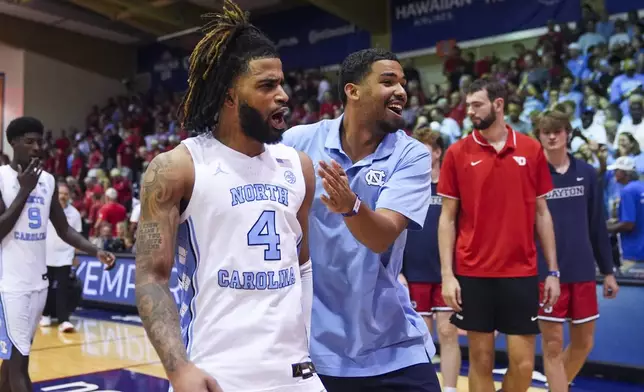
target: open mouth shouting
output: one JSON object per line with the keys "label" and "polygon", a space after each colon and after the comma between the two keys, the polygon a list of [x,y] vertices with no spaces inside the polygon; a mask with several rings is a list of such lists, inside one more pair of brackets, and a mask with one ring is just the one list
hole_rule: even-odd
{"label": "open mouth shouting", "polygon": [[270,118],[270,122],[271,126],[275,129],[280,129],[278,130],[286,129],[287,125],[286,124],[286,117],[289,111],[288,107],[282,107],[271,114]]}

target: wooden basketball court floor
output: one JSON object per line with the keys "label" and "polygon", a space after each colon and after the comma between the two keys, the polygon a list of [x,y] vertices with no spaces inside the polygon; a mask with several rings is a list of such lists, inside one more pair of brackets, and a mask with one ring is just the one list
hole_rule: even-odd
{"label": "wooden basketball court floor", "polygon": [[[34,385],[34,391],[51,392],[88,392],[92,391],[101,392],[167,391],[168,383],[157,355],[147,338],[143,328],[137,324],[78,317],[74,317],[72,321],[77,329],[75,333],[67,334],[59,333],[56,327],[38,329],[33,346],[30,363],[30,372]],[[460,377],[458,391],[468,391],[466,377]],[[541,388],[530,388],[530,392],[545,391]]]}

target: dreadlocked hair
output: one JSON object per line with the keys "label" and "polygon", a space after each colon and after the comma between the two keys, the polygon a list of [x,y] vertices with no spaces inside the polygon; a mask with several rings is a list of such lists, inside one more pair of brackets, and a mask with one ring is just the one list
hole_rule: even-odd
{"label": "dreadlocked hair", "polygon": [[188,80],[188,89],[181,103],[179,116],[183,127],[197,133],[210,132],[217,123],[219,113],[224,103],[228,90],[238,76],[247,71],[248,64],[252,59],[267,58],[278,58],[279,54],[273,42],[256,27],[249,22],[247,13],[243,11],[232,0],[225,0],[222,12],[205,14],[203,18],[210,19],[202,29],[205,35],[195,47],[190,57],[190,66]]}

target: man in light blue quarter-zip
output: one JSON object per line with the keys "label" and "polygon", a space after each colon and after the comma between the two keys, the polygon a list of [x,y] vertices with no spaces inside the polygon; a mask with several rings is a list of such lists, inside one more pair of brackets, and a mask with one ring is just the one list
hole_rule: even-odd
{"label": "man in light blue quarter-zip", "polygon": [[401,270],[407,229],[419,231],[424,223],[431,195],[431,160],[428,149],[399,129],[405,124],[401,115],[407,99],[403,69],[395,55],[380,49],[367,49],[349,55],[342,64],[339,93],[345,108],[344,115],[336,119],[295,127],[284,133],[283,143],[294,147],[310,156],[317,170],[316,192],[309,218],[309,232],[314,288],[310,344],[311,358],[328,392],[392,391],[427,392],[441,391],[431,359],[436,351],[424,321],[412,308],[406,289],[396,280]]}

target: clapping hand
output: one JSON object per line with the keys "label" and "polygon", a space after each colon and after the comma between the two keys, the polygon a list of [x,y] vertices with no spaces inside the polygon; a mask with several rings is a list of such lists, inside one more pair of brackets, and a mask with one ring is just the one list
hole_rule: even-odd
{"label": "clapping hand", "polygon": [[321,200],[332,213],[347,213],[351,212],[356,201],[357,196],[350,188],[348,177],[340,165],[336,162],[332,160],[330,165],[320,160],[319,165],[318,174],[322,179],[322,184],[327,195],[322,195]]}

